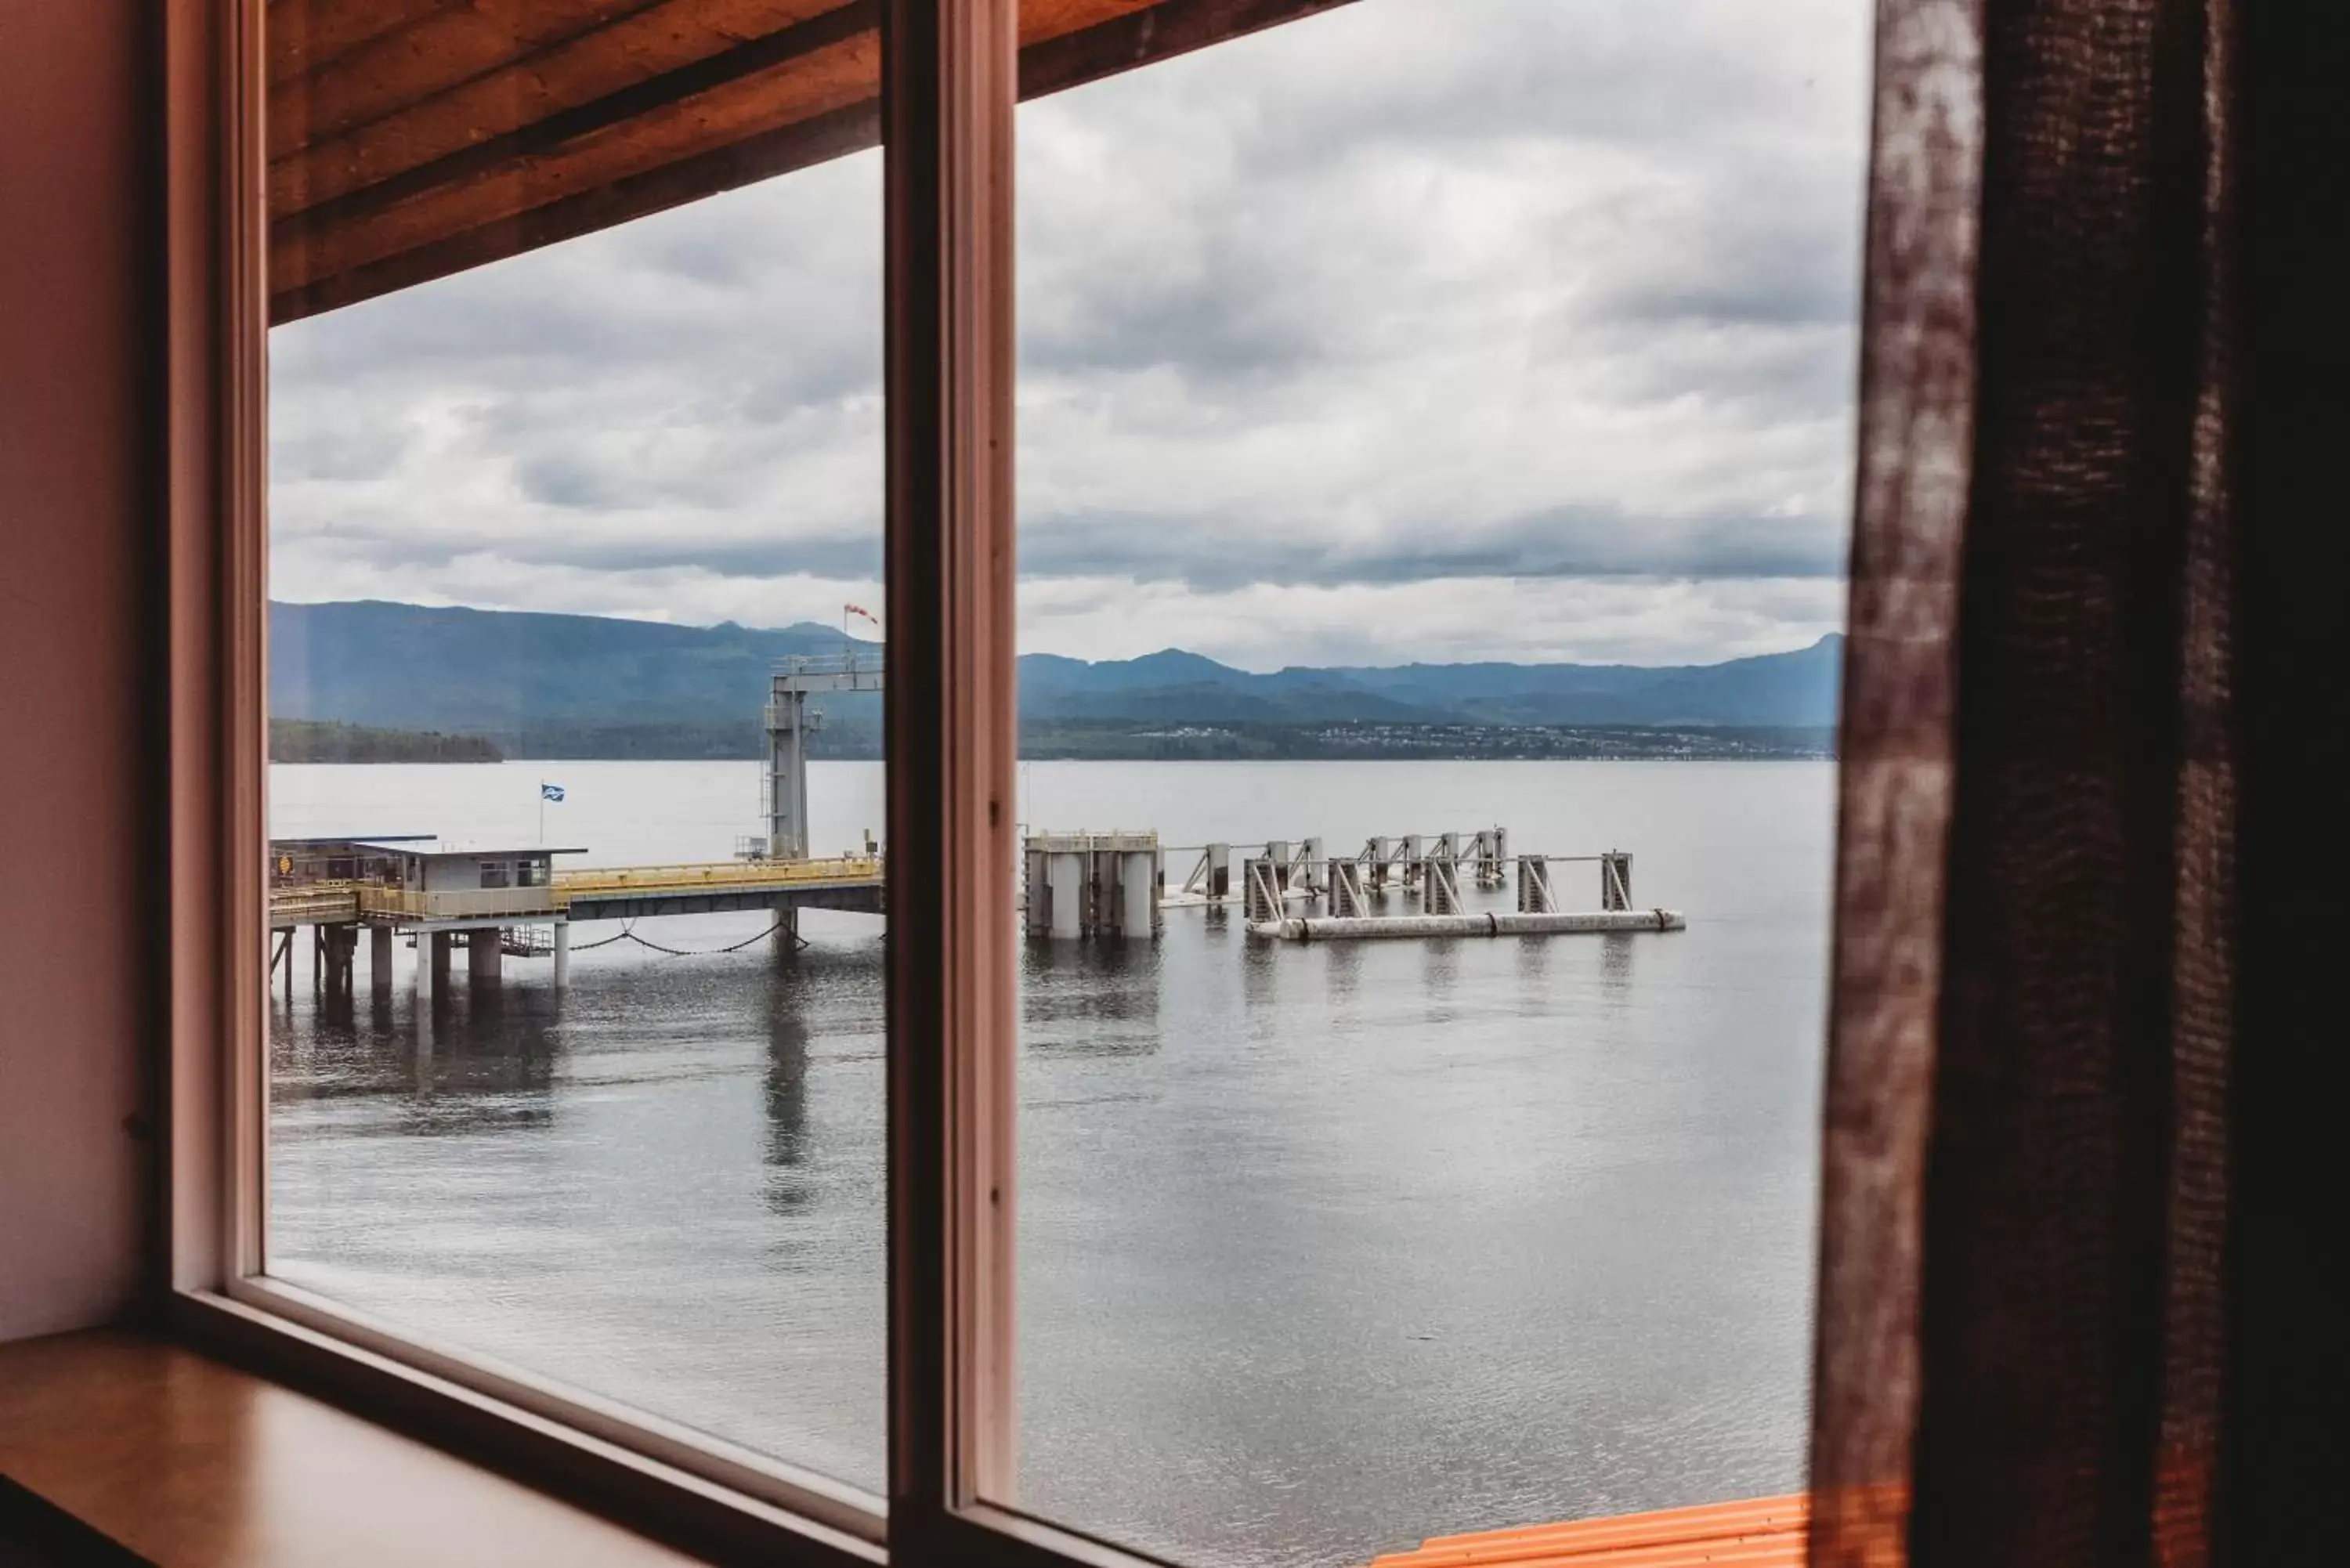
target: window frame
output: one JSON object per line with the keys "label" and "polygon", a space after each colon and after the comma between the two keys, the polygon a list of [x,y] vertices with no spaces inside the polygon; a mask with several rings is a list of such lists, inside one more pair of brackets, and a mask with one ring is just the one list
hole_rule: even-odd
{"label": "window frame", "polygon": [[[1017,933],[1000,896],[1014,870],[1013,183],[1018,0],[879,0],[885,235],[886,601],[893,644],[886,719],[889,837],[898,864],[928,866],[928,897],[894,902],[887,941],[887,1499],[881,1499],[629,1407],[407,1333],[266,1275],[265,1033],[256,978],[266,972],[265,876],[267,418],[265,0],[170,0],[162,9],[159,466],[166,476],[158,742],[167,759],[162,951],[169,953],[153,1316],[175,1335],[695,1552],[833,1568],[881,1563],[1122,1568],[1163,1561],[1022,1512],[1014,1497],[1014,1166]],[[1130,39],[1130,67],[1346,2],[1200,3],[1182,25]]]}
{"label": "window frame", "polygon": [[163,9],[161,271],[164,689],[156,731],[168,760],[165,939],[170,1001],[159,1075],[163,1117],[154,1316],[173,1334],[696,1551],[814,1564],[936,1562],[1139,1563],[1151,1561],[979,1501],[1006,1495],[1011,1469],[1011,1146],[1016,934],[995,897],[1012,870],[1012,137],[1017,86],[1017,0],[887,0],[882,5],[888,427],[887,576],[893,647],[889,794],[892,834],[937,856],[936,899],[892,910],[889,952],[889,1495],[887,1501],[480,1355],[437,1345],[266,1275],[265,1033],[256,977],[265,971],[265,725],[267,342],[264,0],[177,0]]}

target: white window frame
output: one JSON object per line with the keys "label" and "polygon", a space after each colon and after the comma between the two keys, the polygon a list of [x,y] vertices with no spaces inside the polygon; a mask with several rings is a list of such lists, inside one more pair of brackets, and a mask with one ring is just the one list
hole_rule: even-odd
{"label": "white window frame", "polygon": [[944,852],[931,919],[894,909],[890,942],[889,1496],[885,1500],[469,1352],[434,1344],[267,1275],[265,973],[266,342],[263,0],[171,0],[164,48],[167,551],[170,980],[160,1314],[175,1333],[697,1549],[804,1563],[1144,1562],[976,1502],[1006,1494],[1010,1475],[1012,929],[996,896],[1012,872],[1011,137],[1016,84],[1016,0],[889,0],[884,4],[889,317],[889,612],[905,647],[893,649],[892,726],[927,738],[893,753],[890,817]]}
{"label": "white window frame", "polygon": [[[265,970],[266,217],[262,0],[165,0],[162,73],[165,550],[168,985],[157,1315],[175,1334],[568,1497],[689,1550],[795,1564],[1145,1564],[1156,1560],[1020,1512],[1014,1492],[1014,1174],[1016,932],[1001,894],[1014,877],[1013,155],[1019,0],[882,0],[888,441],[887,602],[892,628],[888,785],[892,858],[931,869],[892,906],[889,940],[888,1493],[887,1500],[478,1355],[435,1344],[266,1275]],[[1299,0],[1287,5],[1204,6],[1165,36],[1139,32],[1130,64],[1345,1]]]}

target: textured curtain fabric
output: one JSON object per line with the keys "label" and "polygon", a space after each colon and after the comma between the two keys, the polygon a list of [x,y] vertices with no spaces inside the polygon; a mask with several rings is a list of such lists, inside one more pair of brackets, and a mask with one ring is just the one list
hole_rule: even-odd
{"label": "textured curtain fabric", "polygon": [[2344,222],[2341,5],[2251,0],[1882,0],[1868,248],[1813,1460],[1815,1564],[2350,1563],[2350,1528],[2319,1524],[2342,1476],[2341,1349],[2350,1314],[2320,1282],[2350,1240],[2315,1074],[2350,1038],[2318,980],[2334,960],[2295,919],[2341,864],[2339,812],[2310,809],[2311,784],[2340,793],[2338,727],[2330,768],[2313,764],[2341,711],[2337,670],[2313,541],[2341,525],[2344,448],[2343,254],[2321,235]]}

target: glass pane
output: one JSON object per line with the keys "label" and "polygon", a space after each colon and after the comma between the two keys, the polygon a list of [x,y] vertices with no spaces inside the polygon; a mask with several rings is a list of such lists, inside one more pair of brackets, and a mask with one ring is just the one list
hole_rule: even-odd
{"label": "glass pane", "polygon": [[[273,261],[270,691],[269,1272],[413,1336],[612,1400],[878,1494],[884,1487],[880,657],[880,161],[837,125],[868,110],[879,80],[870,31],[779,42],[827,5],[394,5],[286,0],[271,5]],[[664,106],[682,71],[699,96]]]}
{"label": "glass pane", "polygon": [[[1864,0],[1762,8],[1729,0],[1363,0],[1024,106],[1020,123],[1023,1035],[1019,1064],[1019,1506],[1187,1563],[1356,1565],[1435,1537],[1795,1493],[1804,1474],[1838,682],[1852,445],[1867,43]],[[1764,1531],[1802,1517],[1775,1504],[1740,1515]]]}

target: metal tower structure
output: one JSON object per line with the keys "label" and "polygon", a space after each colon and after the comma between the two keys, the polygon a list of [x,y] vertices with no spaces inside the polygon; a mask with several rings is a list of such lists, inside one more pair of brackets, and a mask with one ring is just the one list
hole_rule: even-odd
{"label": "metal tower structure", "polygon": [[768,762],[764,790],[767,833],[764,853],[769,859],[807,859],[809,853],[806,773],[808,738],[822,727],[823,711],[810,705],[810,698],[828,693],[882,691],[884,661],[879,652],[849,652],[839,655],[795,657],[775,666],[765,716]]}

